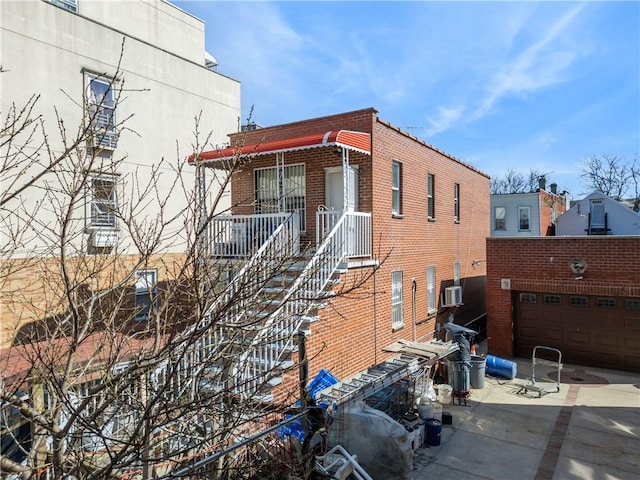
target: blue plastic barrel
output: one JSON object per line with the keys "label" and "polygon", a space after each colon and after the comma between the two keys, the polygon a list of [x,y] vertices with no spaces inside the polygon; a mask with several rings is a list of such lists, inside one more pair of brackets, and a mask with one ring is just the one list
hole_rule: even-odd
{"label": "blue plastic barrel", "polygon": [[430,446],[439,446],[441,440],[442,422],[436,419],[428,419],[425,423],[426,436],[427,440],[427,444]]}
{"label": "blue plastic barrel", "polygon": [[491,355],[487,355],[486,360],[486,372],[488,375],[502,377],[509,379],[515,378],[517,373],[517,363]]}

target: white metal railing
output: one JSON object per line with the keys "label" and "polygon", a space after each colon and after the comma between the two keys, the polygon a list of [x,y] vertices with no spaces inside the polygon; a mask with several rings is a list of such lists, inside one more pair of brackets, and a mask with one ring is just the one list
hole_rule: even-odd
{"label": "white metal railing", "polygon": [[357,212],[334,210],[323,210],[316,212],[317,219],[316,226],[316,243],[321,244],[327,235],[341,218],[345,215],[346,229],[345,227],[346,255],[348,258],[357,257],[371,257],[372,253],[372,220],[371,213]]}
{"label": "white metal railing", "polygon": [[[209,227],[209,237],[211,245],[211,251],[214,256],[220,256],[238,258],[245,258],[252,255],[264,244],[280,225],[286,221],[292,214],[286,213],[255,214],[251,215],[227,215],[214,218]],[[291,239],[297,239],[299,235],[299,230],[291,233]]]}
{"label": "white metal railing", "polygon": [[[304,315],[321,305],[330,295],[324,293],[325,289],[340,265],[345,259],[347,255],[349,216],[344,214],[335,224],[305,268],[285,294],[278,309],[268,317],[260,330],[250,343],[251,354],[257,363],[247,365],[245,372],[239,372],[241,377],[245,377],[245,383],[250,389],[257,389],[264,380],[279,364],[283,355],[293,344],[294,336],[304,321]],[[280,334],[275,337],[274,332]]]}
{"label": "white metal railing", "polygon": [[[335,273],[348,257],[371,255],[371,214],[357,212],[323,212],[323,228],[330,229],[321,236],[322,240],[314,255],[291,285],[277,296],[274,311],[266,309],[255,313],[261,299],[272,299],[264,291],[267,281],[283,268],[282,260],[296,258],[299,253],[298,215],[286,214],[286,219],[277,225],[269,237],[255,252],[241,270],[208,310],[209,321],[203,322],[200,341],[195,347],[199,352],[192,357],[201,365],[207,363],[203,357],[213,358],[222,347],[237,343],[242,352],[236,354],[231,369],[235,393],[253,397],[283,364],[284,353],[292,350],[296,333],[310,311],[321,306],[329,295],[325,291]],[[212,245],[230,244],[224,236],[240,224],[246,229],[256,226],[271,230],[282,217],[278,213],[219,219]],[[249,254],[250,248],[223,249],[226,255]]]}

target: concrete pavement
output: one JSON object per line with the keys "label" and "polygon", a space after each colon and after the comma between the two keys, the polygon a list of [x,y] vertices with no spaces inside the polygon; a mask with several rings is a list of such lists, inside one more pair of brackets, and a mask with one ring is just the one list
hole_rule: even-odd
{"label": "concrete pavement", "polygon": [[[470,480],[474,479],[513,480],[640,480],[640,374],[627,373],[565,364],[562,369],[560,392],[553,391],[538,398],[537,392],[519,393],[521,385],[527,384],[531,375],[531,359],[517,358],[518,374],[513,381],[485,376],[484,389],[473,389],[465,407],[456,403],[443,407],[453,415],[453,425],[443,425],[440,446],[419,448],[414,457],[414,480]],[[536,379],[553,382],[555,369],[546,366],[536,365]]]}

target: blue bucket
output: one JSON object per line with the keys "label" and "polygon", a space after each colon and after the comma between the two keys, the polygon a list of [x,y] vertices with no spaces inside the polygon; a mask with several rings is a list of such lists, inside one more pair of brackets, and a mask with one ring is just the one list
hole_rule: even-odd
{"label": "blue bucket", "polygon": [[439,446],[441,440],[442,422],[436,419],[428,419],[425,423],[426,436],[427,440],[427,444],[430,446]]}
{"label": "blue bucket", "polygon": [[487,355],[486,360],[486,372],[488,375],[502,377],[509,379],[515,378],[517,373],[517,363],[491,355]]}

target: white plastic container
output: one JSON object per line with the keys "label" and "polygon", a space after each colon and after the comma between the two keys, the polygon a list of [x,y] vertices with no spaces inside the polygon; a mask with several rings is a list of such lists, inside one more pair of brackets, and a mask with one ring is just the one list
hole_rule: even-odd
{"label": "white plastic container", "polygon": [[433,412],[434,410],[433,403],[430,398],[426,397],[422,397],[419,402],[417,406],[418,414],[421,419],[428,419],[433,418]]}
{"label": "white plastic container", "polygon": [[442,418],[443,406],[441,403],[437,402],[436,401],[433,405],[433,417],[441,422],[442,422]]}
{"label": "white plastic container", "polygon": [[452,402],[452,392],[453,390],[451,386],[447,384],[442,384],[438,386],[438,393],[437,398],[438,402],[444,405],[451,404]]}

